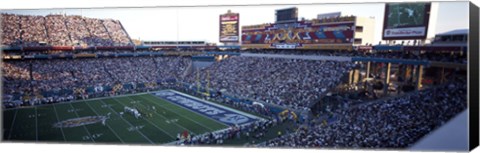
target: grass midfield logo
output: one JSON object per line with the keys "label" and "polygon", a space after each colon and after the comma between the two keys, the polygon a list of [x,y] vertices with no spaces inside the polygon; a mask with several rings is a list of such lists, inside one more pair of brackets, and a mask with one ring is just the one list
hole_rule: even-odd
{"label": "grass midfield logo", "polygon": [[54,125],[53,123],[53,127],[58,128],[69,128],[81,126],[86,125],[93,124],[106,121],[107,117],[103,116],[86,116],[88,117],[74,118],[70,119],[55,123]]}

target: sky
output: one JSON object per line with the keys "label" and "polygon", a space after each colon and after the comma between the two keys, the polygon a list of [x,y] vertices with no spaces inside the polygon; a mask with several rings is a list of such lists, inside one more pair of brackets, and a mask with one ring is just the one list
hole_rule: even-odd
{"label": "sky", "polygon": [[[311,19],[315,18],[318,14],[334,12],[342,12],[342,15],[353,15],[361,17],[375,17],[375,42],[381,41],[381,32],[383,25],[383,20],[385,3],[365,3],[363,4],[326,4],[304,5],[274,5],[240,6],[220,6],[198,7],[169,7],[147,8],[118,8],[96,9],[48,9],[26,10],[1,10],[2,13],[7,13],[37,15],[44,15],[60,13],[70,15],[81,15],[86,17],[106,19],[113,19],[120,20],[126,30],[132,39],[167,41],[186,40],[201,40],[215,43],[219,43],[219,15],[227,12],[227,9],[240,14],[240,26],[267,23],[273,23],[275,19],[275,10],[284,8],[297,7],[299,11],[299,18]],[[468,28],[468,3],[464,2],[433,2],[438,4],[437,21],[430,21],[430,26],[435,26],[435,33],[441,33],[456,29]]]}

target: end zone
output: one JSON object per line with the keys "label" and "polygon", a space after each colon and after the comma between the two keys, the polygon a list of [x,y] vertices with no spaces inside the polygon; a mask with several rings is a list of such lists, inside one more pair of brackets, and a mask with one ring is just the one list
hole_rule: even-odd
{"label": "end zone", "polygon": [[263,118],[246,113],[211,102],[189,95],[173,90],[164,90],[152,93],[155,96],[182,107],[207,117],[224,124],[228,126],[241,125],[248,124],[260,120],[264,120]]}

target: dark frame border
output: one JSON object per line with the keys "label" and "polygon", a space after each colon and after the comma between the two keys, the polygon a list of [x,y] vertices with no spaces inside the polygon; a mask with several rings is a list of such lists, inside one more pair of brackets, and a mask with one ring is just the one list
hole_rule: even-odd
{"label": "dark frame border", "polygon": [[[479,60],[479,19],[479,9],[474,3],[470,2],[469,10],[470,14],[469,19],[470,23],[469,32],[469,55],[468,61],[469,82],[468,96],[469,96],[469,140],[469,149],[472,150],[479,146],[479,94],[479,73],[480,69]],[[211,5],[185,6],[137,6],[131,7],[127,6],[93,7],[78,7],[62,8],[65,9],[111,9],[134,8],[187,8],[191,7],[226,6],[252,6],[256,7],[266,5],[278,6],[293,5],[322,5],[343,4],[347,5],[352,4],[356,4],[361,3],[359,2],[351,2],[349,3],[299,3],[277,4],[256,4],[234,5]],[[0,9],[1,10],[36,10],[59,9],[63,9],[56,7],[48,7],[50,8],[30,9]],[[387,3],[383,1],[383,2],[362,2],[362,4],[381,3]],[[1,92],[2,83],[0,80],[0,90]],[[2,120],[2,114],[4,113],[0,113],[0,120]],[[429,2],[443,2],[434,0]],[[4,133],[0,132],[0,137]],[[3,53],[0,49],[0,55]],[[454,2],[452,1],[445,1],[448,2]],[[0,122],[1,126],[3,122]],[[0,58],[0,63],[2,60]],[[2,73],[0,70],[0,74]]]}
{"label": "dark frame border", "polygon": [[468,47],[469,51],[468,56],[468,65],[469,87],[468,89],[469,103],[468,107],[469,111],[469,130],[468,128],[469,136],[469,150],[471,151],[479,145],[479,72],[480,70],[479,63],[479,9],[474,3],[470,2],[469,9],[470,14],[469,17],[469,36],[468,41],[469,45]]}

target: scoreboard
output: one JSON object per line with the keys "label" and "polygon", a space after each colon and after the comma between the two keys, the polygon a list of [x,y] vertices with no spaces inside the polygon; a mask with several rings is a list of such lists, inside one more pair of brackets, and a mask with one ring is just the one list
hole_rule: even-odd
{"label": "scoreboard", "polygon": [[425,39],[427,36],[428,27],[429,23],[430,9],[431,3],[387,3],[385,7],[384,23],[382,39],[387,40],[393,40],[416,39]]}
{"label": "scoreboard", "polygon": [[296,22],[298,19],[298,10],[295,6],[294,8],[290,8],[284,9],[276,10],[276,23],[294,22]]}
{"label": "scoreboard", "polygon": [[229,11],[228,13],[221,15],[220,14],[219,23],[220,23],[219,28],[220,26],[219,36],[220,42],[238,42],[240,41],[239,36],[239,14],[237,13],[232,13]]}

